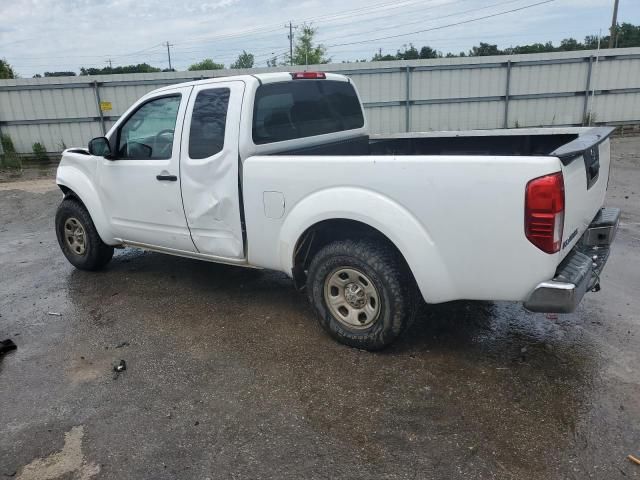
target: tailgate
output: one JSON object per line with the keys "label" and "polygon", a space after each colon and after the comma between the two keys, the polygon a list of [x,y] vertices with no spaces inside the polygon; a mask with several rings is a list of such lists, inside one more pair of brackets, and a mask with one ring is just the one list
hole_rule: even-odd
{"label": "tailgate", "polygon": [[609,137],[615,129],[608,127],[587,128],[577,139],[558,148],[551,154],[561,159],[564,182],[565,196],[565,214],[563,240],[560,253],[563,259],[579,239],[603,205],[608,184],[610,165],[610,144]]}

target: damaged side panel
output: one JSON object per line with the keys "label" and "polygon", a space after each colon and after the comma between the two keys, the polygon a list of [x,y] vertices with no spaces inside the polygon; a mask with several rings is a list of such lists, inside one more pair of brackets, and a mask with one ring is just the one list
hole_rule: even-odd
{"label": "damaged side panel", "polygon": [[199,253],[234,259],[243,258],[245,254],[243,242],[240,207],[238,148],[240,114],[244,85],[243,81],[231,81],[195,87],[189,101],[182,135],[180,176],[184,210],[193,241]]}

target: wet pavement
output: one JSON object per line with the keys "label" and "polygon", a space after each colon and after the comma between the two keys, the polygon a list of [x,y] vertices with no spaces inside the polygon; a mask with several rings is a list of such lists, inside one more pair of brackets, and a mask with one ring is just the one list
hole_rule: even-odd
{"label": "wet pavement", "polygon": [[[616,139],[608,205],[623,208],[622,226],[602,280],[602,292],[588,295],[576,313],[553,319],[527,312],[515,303],[459,302],[425,308],[407,336],[382,353],[367,353],[336,344],[318,327],[304,298],[282,274],[249,270],[130,250],[119,251],[104,273],[75,271],[59,252],[52,226],[60,193],[29,183],[0,189],[0,339],[13,338],[19,349],[0,358],[0,478],[30,479],[195,479],[242,478],[527,479],[640,478],[640,467],[625,459],[640,449],[640,137]],[[115,375],[112,365],[124,358],[127,370]]]}

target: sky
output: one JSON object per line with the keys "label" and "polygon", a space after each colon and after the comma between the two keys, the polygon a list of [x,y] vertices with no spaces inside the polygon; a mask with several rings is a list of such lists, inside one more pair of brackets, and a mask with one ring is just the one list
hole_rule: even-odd
{"label": "sky", "polygon": [[[482,41],[496,44],[501,48],[527,43],[552,41],[557,44],[562,38],[573,37],[581,41],[587,35],[606,34],[611,22],[613,0],[315,0],[0,0],[0,58],[5,58],[22,78],[46,71],[79,71],[80,67],[104,67],[111,60],[112,66],[145,63],[161,68],[168,68],[167,48],[162,44],[169,41],[173,69],[182,70],[206,57],[229,66],[243,49],[255,55],[255,66],[266,66],[266,60],[277,54],[282,61],[289,47],[287,23],[295,25],[310,24],[317,29],[317,41],[325,45],[332,62],[369,59],[381,49],[383,53],[393,53],[411,43],[418,48],[428,45],[445,53],[465,51]],[[640,24],[640,0],[620,0],[618,21]]]}

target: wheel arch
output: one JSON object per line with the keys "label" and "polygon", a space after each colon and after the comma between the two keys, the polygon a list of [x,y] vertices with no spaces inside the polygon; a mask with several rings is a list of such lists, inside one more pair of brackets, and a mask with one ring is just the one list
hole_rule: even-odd
{"label": "wheel arch", "polygon": [[56,181],[65,198],[72,198],[80,202],[87,209],[99,235],[103,242],[109,245],[115,245],[117,244],[107,218],[102,207],[96,190],[92,183],[85,174],[71,167],[64,167],[60,166],[58,170]]}
{"label": "wheel arch", "polygon": [[[413,215],[395,201],[379,193],[358,188],[340,187],[314,193],[297,204],[287,216],[281,231],[280,260],[283,271],[290,272],[299,287],[304,280],[312,254],[331,241],[352,238],[372,237],[391,246],[407,266],[415,279],[425,300],[434,303],[451,296],[453,288],[449,274],[429,233]],[[344,208],[345,205],[352,205],[357,208]],[[316,247],[313,243],[316,237],[319,241]]]}

